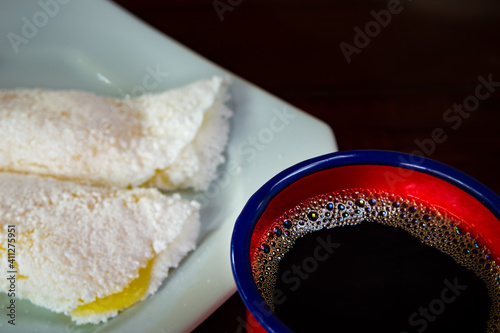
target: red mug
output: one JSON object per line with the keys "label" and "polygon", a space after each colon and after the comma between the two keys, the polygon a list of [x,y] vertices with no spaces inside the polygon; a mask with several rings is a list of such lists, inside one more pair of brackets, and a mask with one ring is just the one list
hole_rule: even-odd
{"label": "red mug", "polygon": [[450,212],[461,221],[459,225],[460,232],[467,233],[488,250],[493,264],[496,268],[500,260],[500,197],[485,186],[468,176],[448,166],[423,157],[388,151],[346,151],[321,156],[302,162],[283,171],[264,184],[249,200],[236,221],[231,243],[231,256],[233,273],[239,293],[247,308],[247,332],[292,332],[289,328],[279,319],[267,305],[259,290],[252,272],[252,259],[260,249],[260,243],[278,218],[285,212],[307,200],[328,193],[353,189],[375,189],[413,198],[430,203],[441,211]]}

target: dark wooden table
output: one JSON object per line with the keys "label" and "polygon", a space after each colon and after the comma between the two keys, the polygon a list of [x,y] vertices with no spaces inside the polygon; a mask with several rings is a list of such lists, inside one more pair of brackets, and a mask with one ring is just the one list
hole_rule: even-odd
{"label": "dark wooden table", "polygon": [[[406,0],[396,1],[340,0],[336,1],[320,0],[174,0],[114,0],[119,4],[144,21],[207,58],[329,124],[334,131],[340,150],[359,149],[382,149],[421,154],[459,169],[487,185],[500,194],[500,2],[492,0]],[[200,326],[194,332],[243,332],[244,307],[238,295],[234,295]]]}

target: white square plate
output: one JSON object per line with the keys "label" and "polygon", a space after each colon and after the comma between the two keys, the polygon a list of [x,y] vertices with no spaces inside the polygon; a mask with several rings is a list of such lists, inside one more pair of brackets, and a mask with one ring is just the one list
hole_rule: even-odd
{"label": "white square plate", "polygon": [[176,269],[172,269],[162,288],[154,295],[124,311],[115,318],[104,324],[75,326],[68,317],[35,306],[24,300],[17,300],[16,326],[9,325],[5,313],[9,299],[5,293],[0,293],[1,332],[135,332],[179,332],[193,329],[236,291],[230,266],[230,240],[234,222],[249,197],[268,179],[281,170],[302,160],[337,150],[332,130],[327,125],[224,70],[139,21],[111,2],[100,0],[9,1],[0,0],[0,89],[19,88],[78,89],[114,97],[123,97],[144,92],[157,92],[181,86],[197,80],[217,75],[229,76],[232,81],[230,106],[235,112],[226,163],[220,169],[219,177],[206,193],[183,192],[185,196],[197,198],[204,204],[201,214],[202,228],[197,247]]}

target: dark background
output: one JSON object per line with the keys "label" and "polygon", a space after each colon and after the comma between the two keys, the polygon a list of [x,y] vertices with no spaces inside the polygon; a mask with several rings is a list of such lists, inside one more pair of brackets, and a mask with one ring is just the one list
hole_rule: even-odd
{"label": "dark background", "polygon": [[[500,1],[485,0],[402,0],[387,25],[378,30],[369,24],[374,18],[370,11],[380,12],[395,1],[317,0],[199,0],[193,1],[129,0],[114,1],[150,25],[226,69],[328,123],[334,131],[340,150],[359,149],[386,149],[411,153],[418,150],[428,157],[452,166],[470,175],[500,194]],[[244,317],[245,309],[238,295],[234,295],[194,332],[237,332],[240,324],[238,317]],[[447,110],[472,99],[481,76],[487,79],[489,75],[498,86],[492,95],[481,101],[475,111],[459,116]],[[351,53],[349,64],[339,45],[343,42],[355,46],[355,26],[364,31],[367,24],[373,29],[369,40],[358,40],[358,53]],[[437,128],[442,128],[441,142],[432,142],[432,132]]]}

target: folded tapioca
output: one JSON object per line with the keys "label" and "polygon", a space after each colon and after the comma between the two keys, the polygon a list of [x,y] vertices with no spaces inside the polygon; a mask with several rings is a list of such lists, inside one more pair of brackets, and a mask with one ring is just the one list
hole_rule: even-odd
{"label": "folded tapioca", "polygon": [[[2,272],[15,271],[15,298],[29,299],[32,303],[69,316],[77,323],[98,323],[116,315],[119,311],[154,293],[168,274],[169,268],[176,267],[184,256],[194,248],[199,231],[199,204],[182,198],[178,195],[167,196],[154,189],[148,188],[122,189],[88,186],[41,176],[12,173],[0,173],[0,268]],[[4,278],[0,282],[0,291],[7,292],[11,282]]]}
{"label": "folded tapioca", "polygon": [[211,181],[215,179],[217,166],[224,161],[223,152],[228,141],[229,119],[232,113],[226,106],[228,79],[214,77],[210,79],[199,81],[184,87],[157,94],[147,94],[136,98],[114,99],[80,91],[63,91],[31,89],[0,90],[0,171],[23,172],[55,177],[81,183],[101,186],[132,187],[147,185],[167,189],[192,188],[205,191]]}

